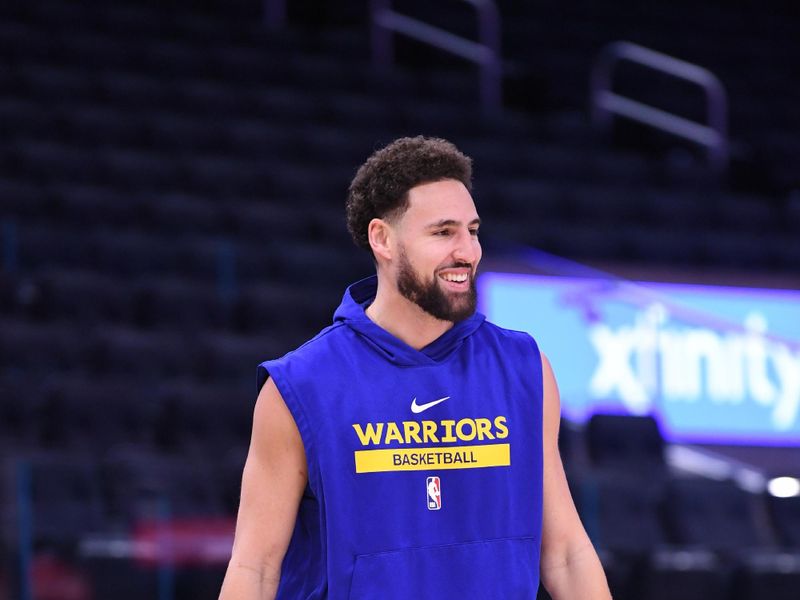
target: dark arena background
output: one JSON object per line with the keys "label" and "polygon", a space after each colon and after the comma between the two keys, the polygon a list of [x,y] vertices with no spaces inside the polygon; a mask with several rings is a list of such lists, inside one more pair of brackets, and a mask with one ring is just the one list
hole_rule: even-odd
{"label": "dark arena background", "polygon": [[[369,153],[401,135],[443,135],[475,159],[475,201],[483,219],[484,273],[517,273],[516,282],[537,282],[512,314],[497,305],[490,278],[483,279],[485,309],[493,320],[526,319],[555,366],[565,408],[560,444],[573,496],[605,566],[615,600],[797,600],[800,596],[800,213],[800,19],[797,4],[763,1],[590,2],[586,0],[362,1],[265,1],[9,0],[0,14],[0,600],[216,599],[230,552],[260,362],[287,352],[328,324],[345,287],[374,268],[346,236],[343,206],[349,180]],[[632,342],[620,363],[597,367],[599,341],[643,331],[686,344],[673,361],[666,342]],[[572,309],[574,329],[549,344],[544,315]],[[534,292],[578,283],[591,289],[539,306]],[[645,378],[645,351],[660,351],[661,377]]]}

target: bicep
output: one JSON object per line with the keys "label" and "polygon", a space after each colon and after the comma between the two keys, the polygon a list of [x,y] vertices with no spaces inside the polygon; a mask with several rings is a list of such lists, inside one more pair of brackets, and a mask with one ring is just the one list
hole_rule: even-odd
{"label": "bicep", "polygon": [[279,569],[290,540],[300,502],[307,480],[306,458],[301,437],[294,420],[272,379],[268,379],[259,394],[254,412],[251,442],[243,473],[241,495],[233,552],[233,561],[262,572]]}

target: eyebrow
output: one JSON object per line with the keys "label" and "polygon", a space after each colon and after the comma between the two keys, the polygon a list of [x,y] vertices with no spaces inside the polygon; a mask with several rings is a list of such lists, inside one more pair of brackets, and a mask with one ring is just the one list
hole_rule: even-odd
{"label": "eyebrow", "polygon": [[[461,225],[461,222],[453,219],[443,219],[436,222],[430,224],[426,226],[426,229],[431,229],[450,226],[456,226]],[[481,222],[480,218],[476,218],[470,221],[468,225],[476,225],[480,226]]]}

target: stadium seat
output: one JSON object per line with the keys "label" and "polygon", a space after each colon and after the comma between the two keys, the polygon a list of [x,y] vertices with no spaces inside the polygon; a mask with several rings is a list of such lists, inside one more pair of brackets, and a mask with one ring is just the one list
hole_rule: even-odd
{"label": "stadium seat", "polygon": [[182,336],[173,332],[149,332],[122,327],[107,326],[94,332],[89,339],[85,359],[88,372],[96,375],[123,376],[143,381],[153,381],[163,378],[186,376],[192,372],[193,358],[193,346]]}
{"label": "stadium seat", "polygon": [[684,546],[708,549],[736,556],[740,552],[770,545],[769,534],[760,527],[755,517],[758,498],[746,492],[730,481],[718,481],[695,478],[691,479],[673,479],[668,484],[664,499],[664,512],[668,533],[672,537],[671,541]]}
{"label": "stadium seat", "polygon": [[45,32],[33,25],[24,23],[13,19],[4,19],[0,26],[0,51],[11,60],[20,60],[43,59],[47,58],[52,42],[51,36],[47,36]]}
{"label": "stadium seat", "polygon": [[[249,388],[253,379],[241,377],[238,387],[207,384],[203,386],[187,384],[163,386],[159,392],[158,401],[161,410],[157,431],[158,443],[164,452],[197,460],[217,460],[235,453],[248,444],[255,398],[255,387]],[[252,363],[244,362],[252,378],[257,362],[257,358]]]}
{"label": "stadium seat", "polygon": [[297,126],[290,126],[285,122],[276,123],[264,118],[245,118],[239,117],[227,119],[223,126],[227,137],[228,148],[230,152],[247,159],[268,160],[280,157],[300,157],[304,136],[298,135]]}
{"label": "stadium seat", "polygon": [[222,501],[226,514],[232,515],[238,512],[240,497],[243,470],[247,454],[247,445],[244,444],[237,447],[232,447],[217,460],[217,470],[216,481],[219,489],[222,495]]}
{"label": "stadium seat", "polygon": [[165,79],[176,77],[184,77],[197,74],[198,70],[202,69],[208,58],[207,50],[201,46],[190,46],[175,40],[144,38],[139,47],[146,72],[153,73]]}
{"label": "stadium seat", "polygon": [[158,113],[151,116],[147,125],[149,136],[155,149],[164,153],[212,153],[225,152],[230,149],[227,132],[224,128],[206,120],[188,117],[172,113]]}
{"label": "stadium seat", "polygon": [[212,478],[209,477],[205,467],[187,460],[144,452],[140,449],[120,449],[104,458],[100,467],[102,484],[110,518],[119,528],[130,528],[142,520],[218,515],[222,514],[221,499]]}
{"label": "stadium seat", "polygon": [[55,325],[38,322],[26,322],[11,318],[0,319],[0,328],[4,333],[0,338],[0,363],[2,370],[8,373],[48,373],[78,369],[83,364],[86,342],[75,337],[77,329],[67,325]]}
{"label": "stadium seat", "polygon": [[99,157],[93,150],[74,147],[59,143],[48,141],[21,141],[16,144],[19,164],[17,175],[26,177],[34,181],[53,183],[66,181],[80,183],[88,183],[102,180],[102,174],[99,165]]}
{"label": "stadium seat", "polygon": [[224,328],[229,321],[232,303],[221,296],[215,285],[207,283],[197,283],[185,280],[168,278],[163,280],[154,280],[138,285],[136,291],[131,294],[135,301],[137,320],[138,325],[158,329],[170,329],[183,332],[195,332],[204,328]]}
{"label": "stadium seat", "polygon": [[86,235],[81,236],[67,228],[58,228],[35,222],[20,223],[17,229],[18,254],[20,267],[29,273],[35,273],[45,267],[51,267],[61,266],[71,268],[90,265],[95,248],[91,237]]}
{"label": "stadium seat", "polygon": [[662,476],[649,477],[635,471],[627,472],[604,469],[571,469],[570,488],[584,526],[600,556],[614,598],[621,600],[639,599],[639,575],[649,556],[654,550],[665,546],[666,537],[661,524],[659,511],[663,487]]}
{"label": "stadium seat", "polygon": [[[263,247],[265,236],[270,236],[277,231],[289,238],[299,237],[307,237],[309,228],[308,219],[316,221],[322,220],[317,210],[311,215],[293,206],[289,202],[275,201],[266,202],[260,201],[251,201],[246,198],[233,195],[220,199],[220,209],[228,216],[231,233],[237,234],[242,241],[253,243],[245,246],[246,250],[240,254],[249,255],[251,248]],[[264,260],[270,260],[269,251],[264,257],[259,256],[257,272],[264,273]],[[337,220],[333,226],[342,224]],[[335,217],[342,217],[339,213]]]}
{"label": "stadium seat", "polygon": [[269,189],[272,183],[268,165],[264,165],[252,160],[244,160],[219,156],[192,156],[183,160],[183,169],[186,175],[186,181],[182,189],[198,193],[212,193],[218,195],[228,195],[232,194],[255,195]]}
{"label": "stadium seat", "polygon": [[30,508],[32,512],[34,542],[44,547],[75,548],[83,536],[103,529],[105,525],[105,514],[99,479],[93,465],[82,460],[59,454],[40,453],[22,462],[29,475]]}
{"label": "stadium seat", "polygon": [[[14,138],[22,138],[45,139],[53,135],[58,125],[56,112],[52,110],[48,110],[40,103],[14,97],[9,95],[0,100],[0,122],[14,122]],[[15,84],[10,80],[6,85],[10,87]]]}
{"label": "stadium seat", "polygon": [[593,464],[604,469],[612,469],[620,472],[646,474],[651,477],[663,476],[666,468],[664,460],[664,448],[665,444],[657,423],[654,418],[649,416],[641,417],[637,416],[602,414],[593,414],[587,423],[586,432],[587,448]]}
{"label": "stadium seat", "polygon": [[128,227],[135,223],[141,222],[142,203],[128,192],[122,189],[94,184],[85,185],[64,183],[57,183],[48,189],[50,208],[47,212],[53,224],[62,227],[78,228],[97,227]]}
{"label": "stadium seat", "polygon": [[279,345],[274,340],[267,336],[240,335],[233,333],[207,331],[197,336],[195,341],[194,358],[194,374],[200,381],[249,381],[259,363],[268,358],[279,349]]}
{"label": "stadium seat", "polygon": [[708,261],[715,265],[746,269],[747,268],[756,268],[760,265],[769,264],[770,257],[769,248],[764,242],[763,236],[756,233],[749,233],[722,231],[706,232],[703,237],[704,252]]}
{"label": "stadium seat", "polygon": [[36,280],[41,289],[47,290],[47,319],[69,321],[76,324],[91,326],[101,322],[131,323],[134,312],[133,300],[130,288],[125,282],[98,275],[91,271],[81,271],[52,269],[38,276]]}
{"label": "stadium seat", "polygon": [[145,124],[145,119],[139,114],[132,111],[125,111],[119,110],[115,107],[86,103],[62,111],[62,134],[65,141],[83,146],[128,147],[142,146],[147,143]]}
{"label": "stadium seat", "polygon": [[285,75],[288,70],[285,62],[278,60],[265,60],[265,53],[260,48],[237,46],[214,45],[207,49],[208,55],[204,58],[202,66],[210,74],[232,80],[245,82],[248,86],[254,81],[272,81],[280,75]]}
{"label": "stadium seat", "polygon": [[261,114],[282,115],[282,120],[292,123],[308,122],[324,114],[324,99],[307,93],[294,86],[289,86],[277,84],[256,88],[253,93],[255,105]]}
{"label": "stadium seat", "polygon": [[138,111],[150,109],[163,110],[167,107],[174,105],[174,91],[170,86],[151,77],[127,72],[121,72],[111,69],[100,74],[97,86],[96,99],[101,99],[121,109],[132,109]]}
{"label": "stadium seat", "polygon": [[16,312],[18,301],[18,290],[20,283],[17,278],[9,274],[0,272],[0,315],[10,315]]}
{"label": "stadium seat", "polygon": [[13,222],[17,224],[19,218],[27,219],[46,212],[49,207],[49,199],[47,189],[36,182],[21,179],[0,177],[0,197],[9,215],[17,215]]}
{"label": "stadium seat", "polygon": [[794,600],[797,596],[797,591],[800,587],[800,553],[754,553],[745,560],[738,568],[735,577],[733,600]]}
{"label": "stadium seat", "polygon": [[[57,40],[58,48],[58,58],[62,63],[73,66],[84,66],[96,69],[112,69],[125,71],[141,65],[141,57],[136,50],[136,45],[123,37],[116,36],[107,31],[99,31],[94,28],[86,29],[80,25],[86,25],[85,21],[75,27],[72,35],[62,36]],[[74,13],[71,18],[77,18]]]}
{"label": "stadium seat", "polygon": [[646,471],[635,469],[627,472],[618,468],[618,470],[593,470],[579,478],[574,494],[583,523],[594,543],[599,548],[626,557],[642,558],[651,550],[665,545],[667,540],[660,521],[660,512],[664,483],[657,470],[648,477],[643,476]]}
{"label": "stadium seat", "polygon": [[230,114],[243,116],[252,113],[247,107],[241,96],[227,86],[219,83],[201,79],[184,79],[175,91],[178,96],[174,99],[190,110],[192,114],[209,116],[223,114]]}
{"label": "stadium seat", "polygon": [[779,498],[770,496],[767,500],[771,521],[779,543],[784,547],[792,551],[800,551],[800,497]]}
{"label": "stadium seat", "polygon": [[101,160],[102,175],[98,178],[102,182],[128,190],[148,191],[149,192],[181,189],[183,185],[183,176],[179,164],[168,154],[156,154],[152,152],[142,152],[117,149],[106,149]]}
{"label": "stadium seat", "polygon": [[308,309],[316,303],[309,300],[306,294],[290,286],[265,283],[260,285],[251,285],[241,296],[237,302],[235,316],[235,326],[242,331],[246,329],[253,333],[273,334],[296,328],[301,325],[300,321],[305,319],[314,320],[318,312],[308,315]]}
{"label": "stadium seat", "polygon": [[643,600],[674,600],[678,598],[685,600],[704,600],[713,598],[722,600],[729,597],[731,585],[731,570],[712,553],[708,551],[683,549],[669,550],[664,549],[653,553],[641,575],[638,593],[634,597]]}
{"label": "stadium seat", "polygon": [[27,97],[50,103],[55,99],[62,101],[67,100],[74,102],[92,101],[97,95],[99,82],[91,73],[78,69],[67,69],[41,65],[43,64],[30,63],[23,66],[19,71],[19,79],[22,91]]}
{"label": "stadium seat", "polygon": [[39,435],[41,412],[42,396],[37,386],[31,385],[27,377],[11,374],[0,375],[0,451],[4,457],[11,456],[15,453],[26,453],[34,451],[40,447],[41,440]]}
{"label": "stadium seat", "polygon": [[45,386],[38,422],[40,442],[44,447],[92,460],[118,447],[139,447],[147,451],[155,446],[156,421],[160,407],[156,404],[154,394],[150,388],[121,380],[89,383],[75,377],[62,378]]}
{"label": "stadium seat", "polygon": [[636,260],[661,264],[672,264],[678,266],[683,266],[701,263],[706,260],[705,247],[702,236],[696,231],[684,228],[670,227],[667,220],[664,225],[654,226],[640,226],[628,227],[620,232],[620,236],[624,238],[624,245],[628,248],[629,257]]}

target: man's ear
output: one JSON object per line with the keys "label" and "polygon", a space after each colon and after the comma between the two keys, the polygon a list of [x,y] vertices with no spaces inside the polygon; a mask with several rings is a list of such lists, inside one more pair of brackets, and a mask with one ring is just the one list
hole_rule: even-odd
{"label": "man's ear", "polygon": [[377,218],[373,218],[368,225],[368,238],[373,253],[376,259],[392,260],[393,256],[392,245],[393,230],[387,221]]}

